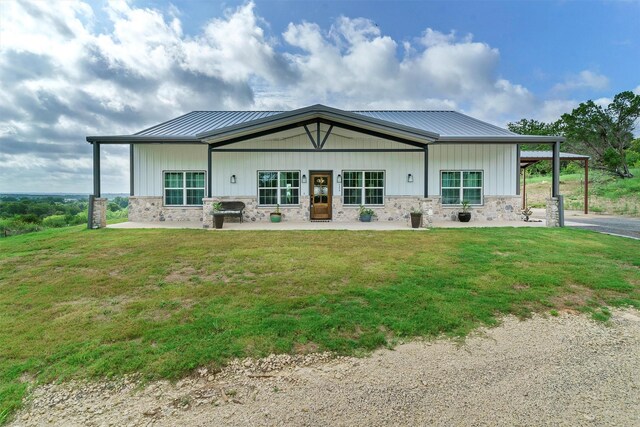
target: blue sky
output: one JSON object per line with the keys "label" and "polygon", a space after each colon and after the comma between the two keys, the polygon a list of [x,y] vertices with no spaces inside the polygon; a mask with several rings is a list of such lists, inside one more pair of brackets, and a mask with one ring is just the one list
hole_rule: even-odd
{"label": "blue sky", "polygon": [[[550,121],[590,98],[604,105],[617,93],[628,89],[640,93],[640,1],[201,1],[83,1],[3,0],[0,9],[0,192],[23,191],[91,191],[91,153],[85,135],[130,133],[195,109],[289,109],[320,102],[340,108],[403,109],[455,109],[501,126],[524,117]],[[103,154],[104,191],[126,192],[128,183],[128,159],[125,147],[108,147]]]}

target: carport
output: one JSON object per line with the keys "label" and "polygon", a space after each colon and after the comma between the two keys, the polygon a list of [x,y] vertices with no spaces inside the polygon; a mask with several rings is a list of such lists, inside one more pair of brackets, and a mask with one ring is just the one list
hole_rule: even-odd
{"label": "carport", "polygon": [[[522,208],[526,209],[526,168],[544,160],[553,161],[553,151],[520,151],[520,169],[522,172],[523,187],[522,194]],[[579,161],[583,162],[585,175],[584,182],[584,213],[588,215],[588,182],[589,156],[571,153],[559,152],[560,161]]]}

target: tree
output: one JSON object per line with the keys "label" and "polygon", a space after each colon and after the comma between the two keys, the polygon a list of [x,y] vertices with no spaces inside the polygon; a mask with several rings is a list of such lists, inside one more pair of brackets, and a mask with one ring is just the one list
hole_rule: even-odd
{"label": "tree", "polygon": [[634,176],[629,170],[626,158],[626,151],[631,147],[635,125],[640,116],[640,96],[630,91],[625,91],[616,95],[611,103],[605,108],[596,104],[592,100],[582,103],[569,114],[563,114],[561,120],[561,129],[571,146],[587,152],[595,163],[595,167],[609,172],[623,178],[630,178]]}
{"label": "tree", "polygon": [[[548,123],[531,119],[522,119],[517,122],[511,122],[507,124],[508,129],[512,132],[522,135],[556,136],[561,135],[559,121]],[[546,175],[551,172],[551,162],[539,162],[527,168],[535,175],[539,174]],[[547,144],[525,144],[521,145],[521,150],[535,150],[548,151],[552,148]]]}
{"label": "tree", "polygon": [[561,133],[558,122],[548,123],[531,119],[522,119],[517,122],[511,122],[507,124],[509,130],[515,133],[523,135],[534,135],[553,136],[560,135]]}

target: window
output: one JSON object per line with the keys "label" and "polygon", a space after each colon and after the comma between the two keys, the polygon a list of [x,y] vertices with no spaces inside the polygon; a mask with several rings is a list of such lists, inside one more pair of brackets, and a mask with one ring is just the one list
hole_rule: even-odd
{"label": "window", "polygon": [[473,205],[481,205],[483,202],[483,171],[441,171],[441,193],[443,205],[460,205],[462,201],[466,201]]}
{"label": "window", "polygon": [[205,196],[205,172],[169,171],[171,172],[164,172],[164,191],[165,205],[170,206],[202,206],[202,200]]}
{"label": "window", "polygon": [[384,205],[384,171],[343,171],[343,203],[346,205]]}
{"label": "window", "polygon": [[258,171],[258,201],[259,205],[299,205],[300,184],[300,171]]}

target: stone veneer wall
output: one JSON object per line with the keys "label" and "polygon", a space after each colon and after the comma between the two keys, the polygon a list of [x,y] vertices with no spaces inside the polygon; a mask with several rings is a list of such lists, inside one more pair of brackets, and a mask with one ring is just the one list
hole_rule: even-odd
{"label": "stone veneer wall", "polygon": [[[430,226],[434,220],[448,220],[457,221],[457,214],[461,207],[443,207],[439,197],[425,199],[421,197],[407,196],[386,196],[385,205],[378,207],[371,207],[375,214],[374,221],[405,221],[408,225],[410,221],[410,213],[413,208],[420,208],[424,212],[423,221],[423,226]],[[472,221],[490,221],[494,220],[513,221],[521,220],[521,216],[517,209],[522,200],[519,196],[485,196],[484,205],[479,207],[472,207]],[[203,215],[205,219],[205,227],[209,225],[212,210],[212,206],[215,201],[242,201],[246,205],[243,217],[244,221],[269,221],[269,214],[274,211],[275,207],[258,207],[256,197],[219,197],[221,198],[203,198]],[[342,205],[342,196],[333,196],[333,221],[341,221],[348,222],[357,221],[359,216],[359,207]],[[309,197],[304,197],[299,206],[291,207],[279,207],[284,221],[310,221],[309,204]],[[224,221],[238,221],[239,219],[230,217]]]}
{"label": "stone veneer wall", "polygon": [[[162,197],[131,196],[129,200],[129,220],[136,222],[173,221],[200,221],[206,229],[212,226],[212,206],[215,201],[242,201],[246,205],[243,219],[248,222],[269,221],[269,214],[276,208],[272,207],[258,207],[256,197],[234,197],[204,198],[202,207],[164,207]],[[373,221],[403,221],[410,224],[410,213],[413,208],[420,208],[424,212],[423,226],[431,226],[433,221],[456,221],[460,207],[443,207],[439,197],[425,198],[410,196],[387,196],[384,206],[372,207],[376,215]],[[519,196],[485,196],[484,205],[479,207],[472,207],[472,221],[490,221],[494,220],[513,221],[520,220],[520,214],[517,209],[521,200]],[[342,205],[342,196],[333,196],[333,221],[353,222],[358,220],[359,207]],[[284,221],[310,221],[309,198],[303,197],[299,206],[280,208]],[[94,215],[106,215],[106,199],[95,199],[104,200],[102,208],[94,209]],[[239,221],[239,218],[229,217],[224,220],[230,222]],[[555,204],[557,212],[557,199]]]}
{"label": "stone veneer wall", "polygon": [[556,197],[551,197],[546,199],[546,223],[547,227],[559,227],[560,225],[559,199]]}
{"label": "stone veneer wall", "polygon": [[175,221],[203,221],[203,211],[202,207],[173,207],[163,206],[163,198],[154,196],[129,196],[128,217],[129,221],[138,222]]}
{"label": "stone veneer wall", "polygon": [[93,212],[91,220],[91,224],[90,228],[102,228],[106,227],[106,213],[108,198],[93,198]]}
{"label": "stone veneer wall", "polygon": [[[518,209],[521,202],[521,196],[484,196],[484,205],[480,206],[470,206],[471,216],[471,221],[517,221],[521,219],[521,215]],[[458,206],[452,207],[446,207],[442,205],[440,197],[434,197],[432,205],[435,220],[445,220],[457,221],[457,214],[462,208]]]}

